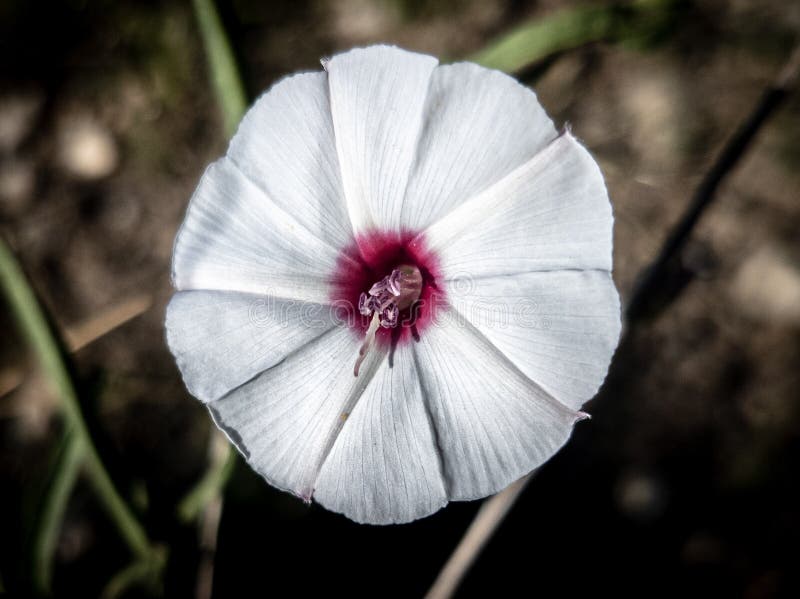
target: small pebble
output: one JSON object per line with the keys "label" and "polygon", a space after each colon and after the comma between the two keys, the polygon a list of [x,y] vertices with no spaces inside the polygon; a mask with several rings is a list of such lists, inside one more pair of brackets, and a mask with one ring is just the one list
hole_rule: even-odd
{"label": "small pebble", "polygon": [[617,505],[620,511],[628,516],[637,520],[652,520],[660,516],[666,508],[666,495],[664,487],[660,479],[650,474],[642,473],[628,473],[617,483],[616,494]]}
{"label": "small pebble", "polygon": [[764,245],[743,261],[732,281],[731,292],[734,301],[741,311],[758,320],[798,326],[800,322],[800,263],[792,259],[787,251],[773,245]]}
{"label": "small pebble", "polygon": [[33,197],[35,185],[35,169],[31,162],[23,160],[13,160],[0,163],[0,210],[7,214],[17,214],[23,212],[29,205]]}
{"label": "small pebble", "polygon": [[0,152],[10,153],[16,150],[19,146],[31,132],[40,109],[44,101],[40,94],[34,92],[30,92],[0,97]]}
{"label": "small pebble", "polygon": [[114,172],[118,163],[118,150],[114,139],[108,130],[89,118],[76,118],[64,124],[61,128],[58,138],[58,158],[61,165],[67,172],[77,178],[89,181],[105,178]]}

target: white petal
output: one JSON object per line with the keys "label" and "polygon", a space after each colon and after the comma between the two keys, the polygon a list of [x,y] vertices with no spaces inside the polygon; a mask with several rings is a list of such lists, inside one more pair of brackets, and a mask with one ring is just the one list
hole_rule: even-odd
{"label": "white petal", "polygon": [[461,279],[539,271],[578,269],[592,269],[611,270],[612,227],[613,217],[603,178],[598,166],[586,150],[569,134],[565,132],[532,159],[474,198],[464,203],[426,230],[424,234],[431,249],[439,253],[446,279]]}
{"label": "white petal", "polygon": [[324,72],[298,74],[282,80],[259,98],[245,116],[230,144],[228,156],[252,182],[285,212],[291,214],[298,223],[332,246],[343,247],[353,240],[344,200],[330,111],[327,77]]}
{"label": "white petal", "polygon": [[419,230],[433,223],[461,203],[473,197],[531,158],[557,136],[556,130],[532,91],[505,74],[469,63],[438,66],[433,73],[425,109],[425,121],[402,212],[402,225],[413,230]]}
{"label": "white petal", "polygon": [[340,326],[321,336],[249,382],[208,405],[215,421],[245,457],[250,465],[272,485],[310,501],[318,473],[349,413],[385,357],[380,351],[372,351],[362,365],[359,377],[353,377],[353,367],[361,341],[351,330]]}
{"label": "white petal", "polygon": [[167,308],[166,323],[167,341],[180,369],[187,388],[195,397],[205,402],[216,399],[281,361],[289,354],[336,325],[335,315],[328,306],[230,292],[212,291],[185,291],[174,295]]}
{"label": "white petal", "polygon": [[507,277],[485,278],[464,283],[464,289],[450,293],[449,298],[460,314],[466,318],[526,375],[567,406],[576,410],[595,395],[605,376],[618,341],[621,327],[619,298],[610,274],[603,271],[563,271],[530,273]]}
{"label": "white petal", "polygon": [[450,500],[476,499],[497,492],[545,462],[567,441],[574,422],[582,416],[565,407],[526,377],[468,323],[451,310],[438,315],[438,321],[426,330],[414,347],[423,390],[428,403],[442,457],[445,482]]}
{"label": "white petal", "polygon": [[180,290],[198,289],[238,291],[322,303],[330,300],[329,278],[336,267],[339,252],[303,226],[268,197],[226,157],[208,167],[193,197],[176,240],[173,257],[173,283]]}
{"label": "white petal", "polygon": [[317,482],[314,498],[327,508],[344,514],[355,521],[376,524],[409,522],[434,512],[447,503],[431,422],[426,410],[410,346],[399,346],[391,361],[385,360],[351,413],[323,467]]}
{"label": "white petal", "polygon": [[329,78],[331,106],[338,153],[349,214],[355,233],[370,229],[398,230],[403,200],[422,124],[423,111],[431,74],[437,63],[435,58],[384,46],[357,49],[335,56],[326,63]]}

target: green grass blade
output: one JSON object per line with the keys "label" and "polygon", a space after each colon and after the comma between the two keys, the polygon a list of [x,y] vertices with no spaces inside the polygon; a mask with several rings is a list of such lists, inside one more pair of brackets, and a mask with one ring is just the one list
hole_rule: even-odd
{"label": "green grass blade", "polygon": [[231,45],[214,2],[214,0],[193,0],[193,5],[208,63],[212,83],[222,111],[225,131],[228,136],[232,136],[248,105],[244,87]]}
{"label": "green grass blade", "polygon": [[140,559],[150,559],[152,552],[151,546],[144,530],[115,488],[93,443],[82,415],[75,386],[72,381],[62,350],[64,346],[51,326],[37,298],[14,256],[4,242],[0,239],[0,292],[4,295],[19,330],[39,363],[43,375],[59,398],[67,427],[83,446],[84,462],[89,480],[97,494],[101,504],[131,551]]}
{"label": "green grass blade", "polygon": [[33,544],[32,577],[37,592],[42,595],[49,595],[51,591],[52,571],[53,558],[66,508],[80,471],[85,455],[85,447],[80,438],[72,431],[68,430],[64,433],[58,456],[45,492],[42,507],[34,535]]}
{"label": "green grass blade", "polygon": [[166,552],[162,550],[155,550],[150,559],[133,562],[115,574],[107,584],[100,595],[101,599],[114,599],[125,596],[126,592],[135,587],[139,587],[146,592],[146,596],[163,596],[163,582],[160,576],[166,561]]}
{"label": "green grass blade", "polygon": [[212,448],[215,444],[219,449],[214,451],[214,456],[211,460],[208,468],[203,476],[198,482],[184,497],[180,502],[177,509],[179,519],[186,524],[198,518],[205,506],[216,496],[222,493],[234,470],[238,457],[237,453],[221,433],[215,431],[212,440]]}
{"label": "green grass blade", "polygon": [[616,3],[603,6],[592,5],[559,11],[552,15],[526,23],[504,35],[467,59],[482,65],[510,73],[515,73],[550,56],[597,41],[632,42],[644,43],[663,34],[678,16],[679,7],[683,2],[679,0],[637,0],[632,2]]}

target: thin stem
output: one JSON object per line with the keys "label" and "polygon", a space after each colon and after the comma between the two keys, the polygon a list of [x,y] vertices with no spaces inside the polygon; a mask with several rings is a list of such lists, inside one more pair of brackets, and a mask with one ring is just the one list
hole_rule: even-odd
{"label": "thin stem", "polygon": [[659,253],[649,267],[645,269],[628,303],[626,315],[629,322],[634,321],[647,314],[653,297],[657,295],[666,273],[680,254],[701,217],[716,197],[716,192],[722,182],[734,169],[764,124],[788,96],[800,73],[800,45],[798,45],[772,84],[765,90],[757,104],[726,145],[717,159],[698,186],[686,210],[665,241]]}
{"label": "thin stem", "polygon": [[534,471],[485,501],[456,548],[441,571],[427,594],[425,599],[445,599],[451,597],[478,556],[491,538],[522,492],[535,473]]}
{"label": "thin stem", "polygon": [[195,587],[195,599],[211,599],[212,595],[215,564],[215,558],[220,524],[224,500],[222,495],[217,495],[207,505],[202,515],[200,526],[200,543],[201,557],[199,561],[197,579]]}
{"label": "thin stem", "polygon": [[[195,599],[211,599],[213,588],[213,583],[215,560],[219,529],[224,502],[221,488],[206,502],[199,521],[199,532],[201,556],[199,561],[195,593]],[[215,432],[212,437],[209,449],[211,465],[222,464],[223,469],[227,469],[225,480],[229,477],[235,463],[235,455],[230,444],[222,434]]]}
{"label": "thin stem", "polygon": [[115,488],[95,448],[82,415],[78,397],[63,356],[61,344],[56,333],[51,327],[32,289],[13,255],[4,242],[0,239],[0,288],[5,296],[21,332],[41,365],[42,372],[60,399],[67,427],[84,447],[86,470],[90,481],[97,492],[102,505],[130,549],[138,558],[147,559],[151,554],[151,547],[144,530]]}
{"label": "thin stem", "polygon": [[228,136],[234,133],[247,107],[247,98],[231,45],[216,7],[214,0],[193,0],[194,9],[207,58],[212,82],[222,111],[225,131]]}

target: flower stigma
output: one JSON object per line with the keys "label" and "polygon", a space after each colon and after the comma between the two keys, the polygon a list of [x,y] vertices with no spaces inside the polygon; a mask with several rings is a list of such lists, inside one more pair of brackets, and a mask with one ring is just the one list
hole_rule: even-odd
{"label": "flower stigma", "polygon": [[420,298],[423,282],[423,278],[419,268],[413,265],[403,264],[393,269],[391,273],[372,285],[368,292],[362,292],[359,297],[358,304],[358,309],[361,315],[372,317],[354,367],[354,376],[358,376],[360,367],[374,341],[375,335],[379,327],[389,329],[394,328],[398,325],[400,312],[412,307]]}

